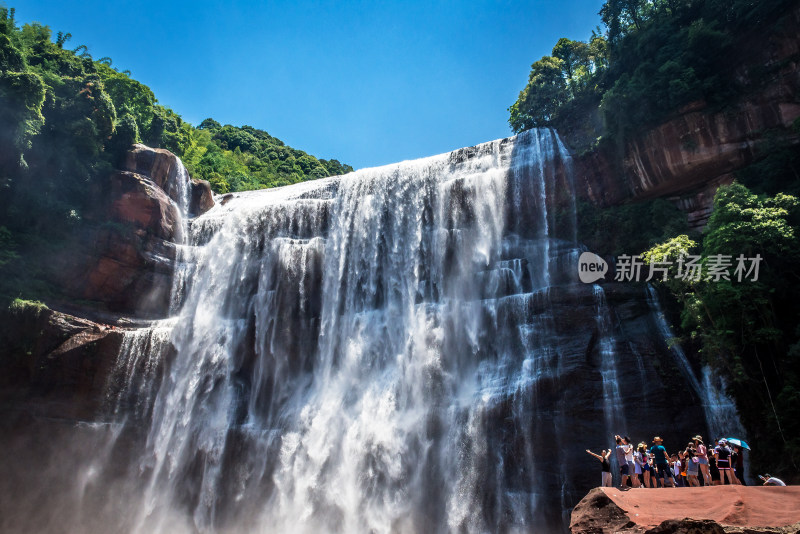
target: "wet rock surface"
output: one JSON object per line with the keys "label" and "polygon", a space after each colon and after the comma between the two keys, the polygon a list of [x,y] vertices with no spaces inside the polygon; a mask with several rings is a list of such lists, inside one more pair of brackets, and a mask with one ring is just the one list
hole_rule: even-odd
{"label": "wet rock surface", "polygon": [[107,386],[122,340],[122,331],[110,325],[35,306],[10,308],[0,313],[0,383],[2,390],[0,412],[11,407],[43,416],[93,421],[101,411]]}

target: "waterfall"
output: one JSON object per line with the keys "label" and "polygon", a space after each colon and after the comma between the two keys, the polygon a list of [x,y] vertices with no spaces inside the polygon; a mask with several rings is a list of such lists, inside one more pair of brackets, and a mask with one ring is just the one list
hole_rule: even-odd
{"label": "waterfall", "polygon": [[191,181],[188,172],[180,158],[175,156],[176,163],[171,170],[169,183],[167,188],[168,194],[178,209],[180,217],[180,231],[178,241],[175,245],[176,249],[172,289],[170,297],[170,310],[171,314],[177,314],[183,301],[187,284],[187,277],[190,271],[189,264],[192,260],[193,249],[189,245],[190,235]]}
{"label": "waterfall", "polygon": [[132,415],[137,418],[144,418],[151,408],[160,378],[159,375],[160,359],[169,349],[171,334],[176,320],[168,319],[156,323],[149,328],[124,331],[118,357],[108,381],[106,389],[107,395],[106,404],[115,415]]}
{"label": "waterfall", "polygon": [[595,320],[597,324],[598,339],[597,343],[600,354],[603,397],[603,411],[606,428],[606,435],[610,437],[616,434],[627,435],[627,428],[622,397],[620,390],[617,367],[616,341],[613,335],[610,315],[606,303],[604,290],[600,285],[594,284],[593,289],[596,305],[596,311]]}
{"label": "waterfall", "polygon": [[709,433],[707,443],[713,443],[712,439],[732,436],[744,438],[745,434],[733,400],[725,394],[726,384],[722,377],[714,376],[711,368],[707,365],[702,368],[702,384],[698,379],[681,346],[674,338],[672,330],[665,317],[661,307],[657,292],[653,286],[648,283],[648,303],[651,308],[660,336],[669,347],[675,358],[675,363],[691,388],[701,401]]}
{"label": "waterfall", "polygon": [[[570,156],[551,131],[535,131],[465,150],[271,191],[240,194],[193,221],[188,270],[176,284],[184,302],[171,334],[176,355],[155,400],[143,464],[148,480],[136,530],[154,532],[167,529],[172,511],[188,504],[194,526],[203,532],[230,521],[228,498],[251,510],[256,528],[296,532],[386,532],[522,530],[534,524],[541,494],[536,470],[531,390],[540,380],[558,380],[559,354],[547,336],[552,318],[532,310],[546,307],[552,263],[574,253],[574,246],[551,239],[553,189],[572,179],[558,174]],[[511,402],[509,414],[519,430],[524,458],[512,460],[524,469],[510,487],[507,459],[489,430],[496,412]],[[236,449],[240,457],[230,466],[230,451]],[[187,490],[189,477],[197,484]]]}
{"label": "waterfall", "polygon": [[717,438],[730,437],[737,437],[743,439],[747,437],[734,402],[725,392],[727,387],[724,377],[714,374],[709,365],[705,365],[702,370],[702,383],[703,405],[705,409],[709,430],[709,441]]}
{"label": "waterfall", "polygon": [[[58,527],[30,528],[29,513],[2,520],[8,531],[97,532],[111,521],[125,533],[508,533],[563,531],[572,506],[599,481],[600,466],[583,449],[608,447],[611,434],[665,435],[676,442],[702,426],[691,410],[678,418],[662,378],[642,364],[672,361],[675,353],[652,344],[653,328],[640,288],[610,282],[592,286],[578,281],[575,194],[569,153],[552,130],[532,130],[516,136],[436,156],[268,190],[236,193],[186,225],[185,240],[179,245],[169,318],[140,330],[124,330],[118,358],[109,372],[103,425],[59,430],[53,450],[38,439],[26,465],[44,461],[59,467],[42,472],[47,487],[69,487],[63,480],[85,480],[84,490],[52,492]],[[22,502],[39,504],[36,482]]]}

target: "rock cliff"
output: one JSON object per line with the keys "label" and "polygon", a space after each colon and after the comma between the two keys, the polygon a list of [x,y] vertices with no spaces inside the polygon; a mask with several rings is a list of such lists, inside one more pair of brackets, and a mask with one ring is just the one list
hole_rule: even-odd
{"label": "rock cliff", "polygon": [[774,34],[745,36],[739,48],[742,58],[741,67],[732,75],[741,90],[740,96],[721,111],[699,101],[686,106],[665,122],[629,140],[619,156],[619,147],[605,147],[585,154],[576,160],[577,192],[586,199],[603,207],[633,200],[667,197],[689,214],[690,223],[695,227],[704,226],[712,207],[714,193],[719,186],[733,181],[733,173],[762,157],[769,144],[777,141],[797,145],[800,141],[800,131],[797,127],[800,116],[800,51],[800,7],[782,19]]}
{"label": "rock cliff", "polygon": [[95,192],[95,211],[87,216],[94,224],[82,235],[77,243],[53,262],[53,276],[72,298],[90,302],[109,311],[146,317],[163,317],[167,314],[177,245],[182,241],[186,216],[206,212],[214,203],[208,182],[191,180],[178,157],[166,150],[135,145],[128,153],[121,169],[110,175],[103,189]]}
{"label": "rock cliff", "polygon": [[40,413],[49,417],[63,417],[73,419],[91,419],[100,410],[114,358],[109,356],[119,353],[122,335],[119,329],[99,321],[94,321],[32,305],[19,304],[0,312],[0,321],[4,327],[0,331],[1,360],[0,387],[4,406],[25,407],[34,413]]}

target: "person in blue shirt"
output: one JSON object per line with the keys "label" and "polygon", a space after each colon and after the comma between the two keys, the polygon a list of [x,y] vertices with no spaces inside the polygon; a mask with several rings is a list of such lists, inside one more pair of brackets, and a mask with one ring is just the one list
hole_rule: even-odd
{"label": "person in blue shirt", "polygon": [[656,472],[655,474],[657,479],[662,478],[662,487],[674,486],[673,478],[671,472],[669,462],[669,457],[665,448],[663,445],[663,439],[656,435],[653,440],[654,445],[650,448],[649,453],[653,459]]}

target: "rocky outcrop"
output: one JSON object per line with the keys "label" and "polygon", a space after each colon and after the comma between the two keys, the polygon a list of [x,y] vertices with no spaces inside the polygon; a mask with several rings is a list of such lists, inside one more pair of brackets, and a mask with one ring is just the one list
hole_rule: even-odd
{"label": "rocky outcrop", "polygon": [[179,158],[168,151],[135,144],[126,158],[122,169],[112,174],[102,190],[96,192],[95,210],[86,217],[95,224],[85,230],[78,243],[53,262],[53,275],[69,296],[115,312],[154,318],[167,316],[177,244],[182,242],[185,223],[182,218],[189,214],[206,212],[214,203],[208,182],[191,181]]}
{"label": "rocky outcrop", "polygon": [[[24,399],[24,404],[49,417],[65,417],[77,419],[87,419],[95,417],[101,407],[108,379],[121,345],[122,333],[118,328],[34,305],[22,303],[14,305],[0,314],[0,385],[3,400],[19,397]],[[47,399],[44,404],[39,399]]]}
{"label": "rocky outcrop", "polygon": [[188,187],[189,179],[188,174],[179,158],[168,150],[148,147],[142,144],[135,144],[127,154],[122,169],[131,172],[146,176],[158,187],[167,193],[170,198],[178,203],[182,202],[180,192]]}
{"label": "rocky outcrop", "polygon": [[214,206],[213,194],[209,182],[205,180],[192,179],[191,183],[190,202],[189,213],[193,216],[197,216],[203,214]]}
{"label": "rocky outcrop", "polygon": [[694,102],[679,111],[675,117],[629,141],[621,156],[610,147],[585,154],[576,161],[576,188],[579,195],[602,207],[627,201],[663,197],[669,198],[688,213],[693,226],[702,228],[710,212],[716,188],[733,180],[733,172],[750,164],[762,156],[767,143],[781,142],[792,144],[800,144],[800,136],[795,128],[800,115],[800,43],[796,37],[800,29],[800,8],[785,16],[772,34],[751,36],[741,45],[744,62],[734,76],[738,86],[745,89],[744,95],[721,111],[715,111],[703,102]]}
{"label": "rocky outcrop", "polygon": [[791,533],[800,532],[800,487],[761,487],[719,486],[708,488],[689,488],[637,489],[622,491],[616,488],[594,488],[573,510],[569,530],[574,534],[606,534],[617,533],[656,534]]}
{"label": "rocky outcrop", "polygon": [[162,189],[154,185],[153,181],[142,175],[124,171],[120,171],[110,176],[111,188],[107,210],[107,220],[131,225],[136,231],[145,233],[167,241],[180,242],[182,238],[181,220],[182,216],[178,208],[170,199]]}
{"label": "rocky outcrop", "polygon": [[[206,212],[214,205],[213,196],[210,185],[207,181],[190,179],[183,164],[179,158],[168,150],[149,147],[141,144],[135,144],[126,156],[122,169],[128,171],[149,177],[155,185],[162,189],[169,197],[179,205],[184,201],[189,200],[188,211],[193,217]],[[188,199],[181,198],[183,190],[188,192]]]}

